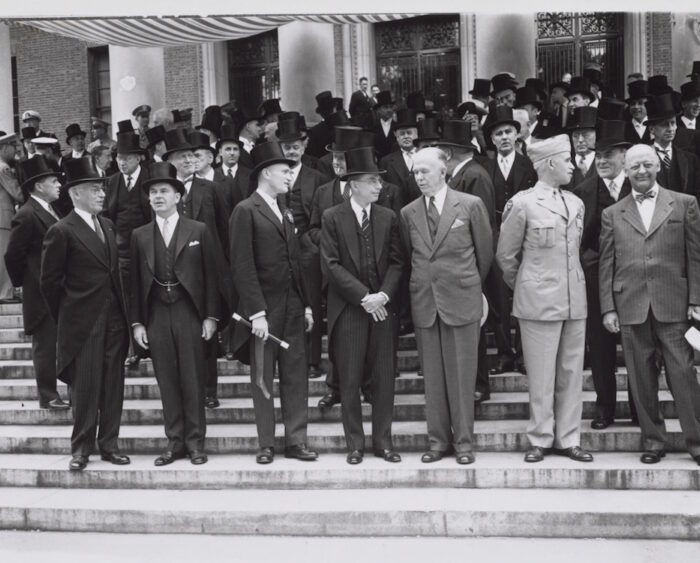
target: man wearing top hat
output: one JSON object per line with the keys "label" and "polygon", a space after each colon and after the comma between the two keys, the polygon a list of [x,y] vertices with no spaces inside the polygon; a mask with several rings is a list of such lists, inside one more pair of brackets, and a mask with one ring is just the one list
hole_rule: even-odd
{"label": "man wearing top hat", "polygon": [[88,155],[85,144],[86,133],[80,129],[80,125],[76,123],[71,123],[66,129],[66,143],[71,147],[71,151],[63,156],[63,164],[70,159],[81,158]]}
{"label": "man wearing top hat", "polygon": [[371,128],[373,124],[372,106],[374,105],[369,88],[369,82],[367,77],[361,77],[359,80],[359,89],[352,93],[349,105],[349,113],[354,125],[367,129]]}
{"label": "man wearing top hat", "polygon": [[543,105],[539,98],[536,90],[528,86],[521,88],[516,91],[516,97],[514,105],[514,109],[522,109],[526,111],[528,115],[528,128],[530,132],[529,140],[539,136],[543,128],[543,125],[540,119],[540,114],[543,108]]}
{"label": "man wearing top hat", "polygon": [[402,459],[392,446],[391,427],[394,402],[396,299],[402,275],[403,261],[399,236],[398,219],[394,213],[376,204],[381,188],[379,176],[383,171],[378,169],[372,148],[366,147],[346,151],[347,170],[341,178],[350,186],[351,196],[347,201],[324,212],[322,220],[321,250],[324,273],[328,282],[328,310],[329,354],[339,381],[343,424],[348,452],[347,463],[356,465],[363,460],[365,440],[363,428],[360,389],[369,374],[372,391],[372,444],[374,455],[390,462],[398,462]]}
{"label": "man wearing top hat", "polygon": [[[0,255],[4,255],[10,239],[10,233],[12,221],[15,214],[15,205],[23,202],[24,198],[14,170],[10,165],[14,165],[18,142],[17,135],[13,133],[8,135],[4,134],[0,138]],[[13,289],[11,280],[6,269],[3,264],[0,268],[0,301],[11,301],[13,297]]]}
{"label": "man wearing top hat", "polygon": [[376,124],[372,130],[375,134],[377,156],[380,160],[395,149],[396,142],[395,131],[395,123],[393,119],[395,108],[395,102],[390,91],[387,90],[378,92],[377,97],[377,103],[374,109],[377,117]]}
{"label": "man wearing top hat", "polygon": [[109,124],[105,121],[96,117],[91,117],[91,136],[93,140],[89,143],[87,148],[88,152],[91,152],[93,147],[99,145],[109,146],[111,150],[115,144],[115,142],[108,134]]}
{"label": "man wearing top hat", "polygon": [[651,144],[651,134],[646,122],[647,116],[645,104],[649,95],[648,88],[648,82],[645,80],[635,80],[627,85],[628,93],[628,98],[624,101],[628,104],[630,116],[626,126],[625,136],[628,142],[635,144],[642,143],[647,144]]}
{"label": "man wearing top hat", "polygon": [[14,287],[22,287],[23,296],[22,305],[24,333],[32,337],[32,357],[40,408],[65,411],[70,406],[62,401],[57,390],[56,365],[56,325],[40,292],[40,270],[42,245],[47,229],[60,219],[51,205],[59,196],[60,184],[57,173],[49,167],[42,155],[17,164],[23,180],[22,188],[29,197],[13,218],[9,242],[3,259]]}
{"label": "man wearing top hat", "polygon": [[[304,145],[304,151],[301,158],[302,164],[314,169],[319,170],[319,158],[308,153],[309,139],[309,135],[310,131],[306,124],[305,117],[296,111],[286,111],[279,114],[278,122],[286,120],[293,120],[298,121],[298,127],[301,132],[305,134],[302,140]],[[333,98],[333,100],[339,99],[342,103],[342,98]],[[275,140],[277,140],[276,131],[275,133]],[[339,110],[344,114],[344,110]],[[327,179],[331,177],[330,175]]]}
{"label": "man wearing top hat", "polygon": [[223,195],[226,206],[227,217],[229,217],[236,205],[248,197],[251,193],[250,170],[241,163],[241,156],[244,150],[242,142],[236,132],[235,125],[223,125],[220,137],[216,144],[216,148],[221,158],[221,166],[214,169],[213,181],[223,188]]}
{"label": "man wearing top hat", "polygon": [[155,459],[155,466],[165,466],[188,455],[192,464],[199,465],[207,462],[204,446],[206,429],[205,410],[205,383],[206,379],[204,343],[215,338],[219,308],[214,243],[205,224],[178,215],[177,204],[186,191],[173,166],[165,162],[149,165],[149,177],[142,185],[142,191],[147,192],[155,216],[153,221],[134,230],[131,243],[132,268],[130,286],[132,295],[131,306],[131,320],[134,339],[142,347],[150,350],[163,404],[163,415],[168,443],[166,451]]}
{"label": "man wearing top hat", "polygon": [[586,320],[587,313],[584,276],[579,259],[579,248],[583,227],[584,205],[578,197],[560,187],[569,183],[573,170],[570,139],[564,134],[531,144],[529,156],[536,168],[539,179],[534,188],[514,194],[504,210],[496,257],[506,283],[514,291],[513,314],[519,322],[530,395],[530,417],[527,432],[530,447],[525,456],[527,462],[541,462],[545,455],[553,452],[578,461],[592,461],[592,455],[580,447],[580,426],[582,410],[582,378]]}
{"label": "man wearing top hat", "polygon": [[279,115],[283,111],[281,107],[279,98],[274,98],[272,99],[264,100],[260,105],[258,109],[258,114],[262,117],[260,118],[268,123],[274,123],[278,121]]}
{"label": "man wearing top hat", "polygon": [[24,149],[24,154],[21,160],[33,158],[36,154],[35,149],[35,145],[30,141],[36,137],[36,130],[32,127],[23,127],[21,130],[21,139],[22,145]]}
{"label": "man wearing top hat", "polygon": [[129,458],[119,454],[117,445],[124,392],[124,362],[128,348],[128,325],[119,266],[115,227],[109,219],[100,216],[103,207],[105,179],[98,176],[89,157],[69,161],[66,166],[66,182],[61,190],[68,190],[75,210],[49,228],[45,236],[42,255],[40,290],[57,325],[57,375],[71,387],[73,422],[70,469],[76,472],[84,469],[92,452],[96,436],[102,459],[118,465],[129,464]]}
{"label": "man wearing top hat", "polygon": [[145,131],[145,134],[148,142],[146,147],[149,152],[151,161],[154,162],[162,162],[162,156],[166,151],[165,136],[166,128],[162,125],[157,125]]}
{"label": "man wearing top hat", "polygon": [[[574,193],[583,201],[585,208],[582,237],[580,246],[581,262],[585,276],[588,313],[586,328],[586,337],[593,380],[596,393],[596,414],[591,423],[592,429],[601,430],[614,423],[617,389],[615,372],[616,368],[618,338],[603,328],[599,292],[599,242],[601,226],[601,215],[604,210],[629,195],[631,188],[624,172],[625,153],[630,145],[624,138],[625,122],[617,120],[601,121],[596,125],[595,158],[594,163],[597,173],[576,186]],[[630,405],[634,413],[634,406],[630,397]]]}
{"label": "man wearing top hat", "polygon": [[394,133],[399,148],[380,159],[379,168],[386,170],[385,180],[400,187],[403,204],[409,203],[421,195],[412,173],[413,164],[412,160],[417,151],[414,141],[418,137],[417,112],[413,109],[402,109],[397,112],[397,121],[394,127]]}
{"label": "man wearing top hat", "polygon": [[675,143],[677,132],[676,110],[672,98],[672,94],[668,93],[657,96],[651,96],[646,103],[647,119],[648,126],[653,136],[653,147],[659,158],[661,165],[657,175],[657,181],[661,186],[674,191],[685,193],[700,197],[700,162],[695,155],[682,149],[679,145]]}
{"label": "man wearing top hat", "polygon": [[253,167],[251,152],[256,143],[259,141],[263,134],[265,121],[261,117],[247,114],[240,110],[235,110],[232,115],[233,120],[238,132],[238,138],[240,142],[241,149],[240,164],[249,169]]}
{"label": "man wearing top hat", "polygon": [[511,108],[513,108],[515,101],[516,91],[518,83],[512,74],[507,72],[495,75],[491,80],[492,89],[490,95],[497,105],[505,105]]}
{"label": "man wearing top hat", "polygon": [[136,122],[137,125],[136,132],[139,136],[140,145],[142,149],[147,149],[149,142],[146,132],[149,129],[150,115],[152,109],[150,105],[144,104],[135,108],[132,112],[132,116]]}
{"label": "man wearing top hat", "polygon": [[700,125],[698,122],[698,115],[700,115],[700,78],[681,84],[681,104],[682,112],[677,119],[677,125],[679,130],[686,129],[692,132],[691,141],[689,150],[693,150],[697,155],[700,150]]}
{"label": "man wearing top hat", "polygon": [[570,110],[574,108],[588,106],[595,101],[596,98],[592,92],[590,86],[591,86],[590,79],[585,76],[573,76],[568,89],[567,95]]}
{"label": "man wearing top hat", "polygon": [[214,147],[219,137],[223,120],[220,106],[216,105],[212,105],[205,108],[202,118],[201,124],[195,127],[196,130],[207,136],[209,140],[208,145]]}
{"label": "man wearing top hat", "polygon": [[320,257],[318,248],[305,236],[309,228],[313,198],[317,188],[325,181],[321,173],[303,164],[301,160],[304,151],[303,140],[305,136],[300,129],[299,120],[279,120],[278,136],[280,145],[286,159],[291,162],[292,181],[290,189],[284,194],[284,204],[291,212],[294,219],[295,232],[300,242],[300,257],[308,288],[314,319],[314,327],[308,338],[307,360],[310,378],[322,375],[320,367],[321,361],[322,315]]}
{"label": "man wearing top hat", "polygon": [[325,147],[333,141],[333,125],[329,117],[337,111],[334,105],[334,99],[330,91],[323,91],[316,95],[316,101],[317,105],[315,112],[321,116],[322,120],[311,128],[308,133],[308,142],[307,151],[313,156],[319,158],[325,155]]}
{"label": "man wearing top hat", "polygon": [[[531,188],[537,181],[537,175],[529,158],[517,153],[515,144],[521,124],[512,118],[512,109],[506,106],[496,106],[489,116],[489,125],[485,130],[486,137],[490,139],[496,149],[495,158],[484,162],[484,166],[494,186],[495,220],[495,234],[499,232],[503,212],[507,201],[518,192]],[[515,355],[511,343],[510,303],[512,292],[503,279],[503,275],[498,264],[494,263],[492,276],[494,281],[488,285],[492,293],[490,302],[495,316],[499,320],[501,329],[496,332],[502,334],[505,341],[499,345],[498,359],[491,372],[496,374],[516,368],[522,370],[524,366],[515,364]]]}
{"label": "man wearing top hat", "polygon": [[54,133],[44,131],[41,127],[41,116],[38,111],[32,110],[27,110],[22,113],[22,121],[25,127],[32,127],[35,129],[37,137],[46,137],[57,138]]}
{"label": "man wearing top hat", "polygon": [[[257,177],[257,190],[234,209],[230,222],[231,264],[235,288],[239,298],[238,313],[253,324],[251,330],[237,323],[234,336],[234,352],[237,358],[251,365],[252,392],[259,446],[256,461],[262,464],[272,463],[274,457],[275,425],[274,404],[271,394],[275,364],[278,365],[283,422],[285,429],[285,456],[307,461],[314,460],[319,456],[307,447],[308,389],[304,332],[313,328],[313,316],[300,258],[299,242],[296,235],[294,217],[289,209],[280,207],[278,200],[291,189],[293,161],[285,157],[278,142],[266,142],[255,146],[252,154],[255,164],[251,174]],[[283,351],[267,337],[271,334],[289,343],[289,348]]]}
{"label": "man wearing top hat", "polygon": [[573,149],[574,169],[570,183],[565,189],[572,190],[582,182],[596,174],[596,168],[594,164],[596,133],[596,123],[597,109],[587,106],[574,108],[568,122],[567,131],[571,139]]}

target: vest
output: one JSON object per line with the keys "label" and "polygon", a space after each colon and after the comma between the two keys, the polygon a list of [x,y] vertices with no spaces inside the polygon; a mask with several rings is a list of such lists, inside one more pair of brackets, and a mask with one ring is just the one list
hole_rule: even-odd
{"label": "vest", "polygon": [[192,204],[192,185],[190,191],[186,193],[184,197],[182,197],[178,206],[178,211],[180,215],[191,219],[195,219],[192,215],[193,211]]}
{"label": "vest", "polygon": [[117,203],[117,211],[115,223],[117,233],[121,236],[120,245],[120,249],[129,247],[131,233],[134,229],[147,223],[149,218],[145,217],[141,205],[141,199],[140,188],[137,186],[132,186],[131,191],[127,190],[122,178],[118,184]]}
{"label": "vest", "polygon": [[360,249],[360,280],[369,288],[372,293],[376,293],[380,287],[379,277],[377,273],[372,222],[370,218],[370,226],[366,233],[363,232],[361,227],[356,221],[356,227]]}
{"label": "vest", "polygon": [[504,179],[498,160],[498,156],[497,154],[495,164],[495,172],[493,176],[493,181],[495,192],[495,209],[497,213],[502,213],[506,203],[514,194],[514,176],[513,169],[515,166],[515,162],[511,168],[508,179]]}
{"label": "vest", "polygon": [[178,284],[178,280],[174,270],[176,256],[175,255],[176,243],[179,231],[180,222],[178,221],[169,245],[167,248],[157,223],[154,222],[154,273],[155,283],[152,294],[156,298],[165,303],[173,303],[184,297],[186,292],[181,285],[169,286],[164,284]]}

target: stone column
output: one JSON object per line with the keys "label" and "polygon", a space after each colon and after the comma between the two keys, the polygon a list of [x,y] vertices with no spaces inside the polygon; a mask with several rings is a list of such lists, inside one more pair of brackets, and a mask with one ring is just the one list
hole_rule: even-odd
{"label": "stone column", "polygon": [[8,133],[14,132],[14,117],[13,102],[12,81],[11,58],[10,29],[8,24],[0,23],[0,130],[4,131]]}
{"label": "stone column", "polygon": [[523,85],[527,78],[536,76],[536,41],[537,37],[534,12],[525,14],[476,14],[476,31],[477,77],[482,78],[490,78],[500,72],[514,72],[519,83]]}
{"label": "stone column", "polygon": [[647,44],[646,21],[647,17],[645,12],[631,12],[624,14],[624,56],[625,84],[627,75],[634,72],[641,72],[647,77],[649,76],[646,56]]}
{"label": "stone column", "polygon": [[282,109],[300,111],[306,118],[307,124],[316,123],[321,119],[315,112],[315,95],[324,90],[329,90],[336,94],[336,79],[333,25],[322,23],[295,22],[278,27],[281,101]]}
{"label": "stone column", "polygon": [[112,130],[116,136],[118,121],[130,118],[134,108],[142,104],[148,104],[155,110],[165,106],[165,80],[163,52],[163,48],[146,48],[118,47],[109,45],[109,52],[112,122]]}
{"label": "stone column", "polygon": [[694,60],[700,60],[700,13],[673,13],[671,17],[671,60],[672,76],[669,76],[669,82],[675,86],[676,90],[680,90],[680,85],[691,80],[686,76],[690,73]]}
{"label": "stone column", "polygon": [[203,94],[204,102],[203,107],[214,105],[221,105],[230,100],[229,92],[228,69],[228,56],[226,42],[217,42],[205,43],[201,45],[202,53],[203,75]]}

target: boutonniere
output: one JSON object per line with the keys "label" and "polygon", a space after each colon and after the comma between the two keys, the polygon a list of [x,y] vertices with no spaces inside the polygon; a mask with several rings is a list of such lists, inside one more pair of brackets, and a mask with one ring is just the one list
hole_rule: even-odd
{"label": "boutonniere", "polygon": [[291,224],[294,225],[294,218],[292,212],[288,209],[287,208],[284,212],[284,216],[287,221]]}

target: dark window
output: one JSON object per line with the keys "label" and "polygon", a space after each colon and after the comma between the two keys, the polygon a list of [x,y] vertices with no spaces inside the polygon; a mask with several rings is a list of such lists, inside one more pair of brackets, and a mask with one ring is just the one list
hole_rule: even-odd
{"label": "dark window", "polygon": [[111,97],[110,82],[109,55],[108,46],[89,48],[88,53],[90,92],[90,107],[91,115],[110,123],[112,119],[111,112]]}
{"label": "dark window", "polygon": [[229,66],[229,90],[231,98],[241,110],[252,114],[265,99],[280,98],[279,57],[277,29],[268,32],[236,40],[227,41]]}
{"label": "dark window", "polygon": [[377,62],[377,80],[381,90],[391,90],[399,105],[403,105],[407,94],[416,91],[422,91],[426,99],[433,102],[435,111],[443,111],[448,108],[454,108],[461,102],[461,83],[460,28],[458,15],[418,17],[375,25],[375,39]]}
{"label": "dark window", "polygon": [[18,90],[17,67],[16,57],[12,56],[11,59],[12,91],[13,101],[13,117],[14,131],[19,133],[20,129],[19,99]]}

